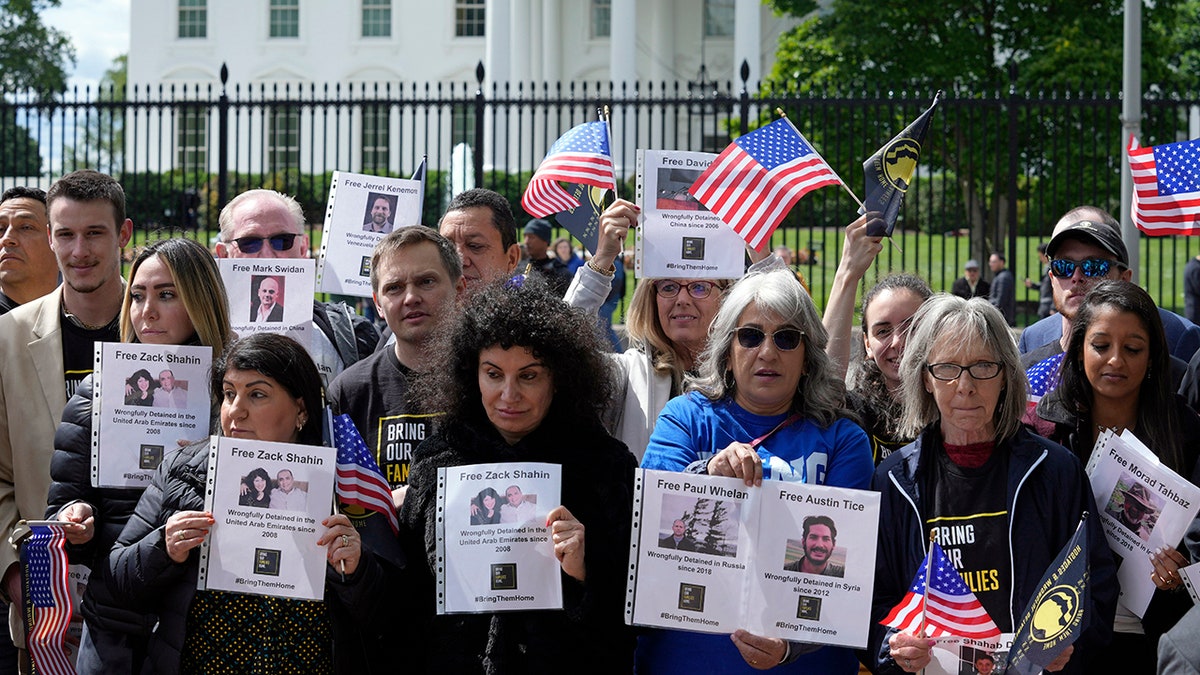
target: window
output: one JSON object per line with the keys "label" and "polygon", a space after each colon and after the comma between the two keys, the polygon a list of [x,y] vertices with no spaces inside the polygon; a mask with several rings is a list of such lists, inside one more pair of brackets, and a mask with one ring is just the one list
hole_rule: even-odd
{"label": "window", "polygon": [[366,105],[362,111],[362,168],[363,172],[376,171],[387,171],[389,162],[389,124],[390,118],[388,105]]}
{"label": "window", "polygon": [[273,38],[295,38],[299,36],[299,0],[270,0],[269,35]]}
{"label": "window", "polygon": [[481,37],[485,35],[485,0],[455,0],[455,35],[459,37]]}
{"label": "window", "polygon": [[611,0],[591,0],[591,38],[605,38],[611,36]]}
{"label": "window", "polygon": [[391,0],[362,0],[362,37],[391,37]]}
{"label": "window", "polygon": [[732,37],[734,33],[734,0],[704,0],[704,37]]}
{"label": "window", "polygon": [[275,108],[270,111],[267,154],[269,170],[274,171],[285,170],[289,168],[299,168],[300,114],[298,110],[287,108]]}
{"label": "window", "polygon": [[207,154],[207,135],[208,117],[205,109],[195,108],[182,108],[177,115],[177,154],[176,167],[185,172],[204,172],[208,171]]}
{"label": "window", "polygon": [[206,38],[207,16],[206,5],[208,0],[178,0],[178,38]]}

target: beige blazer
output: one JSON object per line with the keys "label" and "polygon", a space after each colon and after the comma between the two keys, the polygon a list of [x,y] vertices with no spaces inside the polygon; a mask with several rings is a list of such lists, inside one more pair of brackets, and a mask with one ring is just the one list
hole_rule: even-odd
{"label": "beige blazer", "polygon": [[[0,528],[5,537],[12,532],[19,519],[42,519],[46,508],[55,433],[66,401],[60,318],[61,314],[62,286],[51,293],[18,307],[0,318]],[[18,559],[12,546],[0,544],[0,574]]]}

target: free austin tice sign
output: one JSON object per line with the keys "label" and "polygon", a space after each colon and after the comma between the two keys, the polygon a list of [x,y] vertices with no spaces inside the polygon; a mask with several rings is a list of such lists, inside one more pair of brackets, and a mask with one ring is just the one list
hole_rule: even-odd
{"label": "free austin tice sign", "polygon": [[560,566],[554,554],[549,528],[545,524],[548,513],[561,504],[561,466],[556,464],[517,462],[439,468],[438,476],[438,514],[436,551],[437,557],[438,614],[470,613],[563,608]]}
{"label": "free austin tice sign", "polygon": [[637,170],[637,202],[641,209],[635,240],[635,278],[741,278],[743,271],[746,242],[716,215],[711,212],[687,191],[714,159],[716,154],[680,151],[639,150]]}
{"label": "free austin tice sign", "polygon": [[[336,448],[238,439],[213,436],[210,441],[205,508],[214,515],[215,523],[200,549],[200,567],[197,588],[312,600],[323,600],[326,562],[326,551],[316,543],[326,528],[319,522],[332,513],[336,456]],[[285,493],[280,482],[290,482],[292,490]]]}
{"label": "free austin tice sign", "polygon": [[759,487],[747,488],[741,479],[638,469],[636,476],[631,562],[634,567],[627,590],[626,623],[701,632],[731,633],[739,627],[758,635],[812,643],[860,648],[866,646],[873,586],[880,494],[867,491],[767,480]]}
{"label": "free austin tice sign", "polygon": [[333,174],[328,199],[317,276],[317,282],[321,291],[368,298],[372,297],[370,278],[370,262],[375,246],[382,237],[398,228],[421,224],[422,181],[374,176],[338,171]]}
{"label": "free austin tice sign", "polygon": [[92,487],[146,487],[165,454],[176,448],[208,438],[211,415],[208,378],[213,355],[211,347],[114,343],[96,343],[93,380],[91,478]]}

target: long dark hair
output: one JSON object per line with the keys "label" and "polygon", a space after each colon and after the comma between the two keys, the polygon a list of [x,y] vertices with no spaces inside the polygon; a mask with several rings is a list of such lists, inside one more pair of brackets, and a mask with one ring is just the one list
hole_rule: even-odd
{"label": "long dark hair", "polygon": [[221,398],[225,373],[230,369],[256,371],[275,380],[292,396],[303,401],[305,405],[306,420],[299,432],[297,443],[309,445],[320,445],[322,441],[323,397],[322,383],[318,370],[306,350],[293,339],[273,333],[257,333],[231,343],[213,367],[211,384],[214,397]]}
{"label": "long dark hair", "polygon": [[267,472],[264,468],[259,467],[254,469],[245,477],[244,482],[250,490],[250,497],[257,499],[257,492],[254,483],[254,477],[262,477],[265,482],[265,487],[263,493],[265,499],[269,499],[272,491],[272,480]]}
{"label": "long dark hair", "polygon": [[485,497],[490,496],[495,500],[493,510],[498,511],[501,505],[502,501],[498,493],[491,487],[486,487],[478,493],[475,501],[479,508],[481,515],[486,515],[487,511],[483,501]]}
{"label": "long dark hair", "polygon": [[1147,374],[1141,384],[1137,403],[1136,426],[1137,434],[1167,466],[1185,476],[1190,475],[1191,467],[1183,467],[1183,450],[1176,442],[1180,425],[1176,409],[1175,392],[1171,386],[1170,371],[1170,356],[1162,323],[1156,304],[1145,290],[1128,281],[1103,281],[1088,292],[1071,325],[1069,343],[1062,363],[1059,390],[1064,400],[1075,404],[1081,426],[1087,424],[1085,438],[1091,438],[1092,410],[1094,390],[1086,375],[1083,363],[1086,333],[1097,313],[1105,307],[1137,316],[1149,335]]}

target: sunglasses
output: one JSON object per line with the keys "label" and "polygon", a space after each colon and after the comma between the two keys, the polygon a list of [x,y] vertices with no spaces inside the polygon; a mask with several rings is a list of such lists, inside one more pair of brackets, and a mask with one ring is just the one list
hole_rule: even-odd
{"label": "sunglasses", "polygon": [[241,252],[249,254],[254,254],[261,251],[265,242],[269,242],[271,247],[275,251],[286,251],[291,250],[294,244],[295,240],[299,235],[295,234],[279,234],[268,237],[242,237],[234,239],[233,242]]}
{"label": "sunglasses", "polygon": [[947,382],[957,380],[965,370],[976,380],[988,380],[996,377],[1002,372],[1002,364],[995,362],[981,361],[967,366],[963,366],[952,363],[943,363],[929,364],[925,367],[934,379]]}
{"label": "sunglasses", "polygon": [[654,287],[657,295],[667,298],[674,298],[679,294],[680,290],[685,288],[688,295],[695,299],[708,298],[716,284],[708,281],[696,281],[690,282],[685,285],[671,280],[656,281]]}
{"label": "sunglasses", "polygon": [[800,344],[805,333],[797,328],[783,328],[768,334],[759,328],[751,327],[740,327],[732,331],[737,335],[738,344],[745,349],[756,349],[762,344],[767,336],[771,336],[777,349],[781,351],[791,351],[797,348]]}
{"label": "sunglasses", "polygon": [[1050,271],[1054,276],[1065,279],[1072,277],[1078,267],[1081,271],[1084,277],[1090,278],[1105,277],[1115,265],[1118,269],[1124,269],[1124,265],[1111,260],[1099,258],[1089,258],[1081,261],[1066,259],[1054,259],[1050,261]]}

